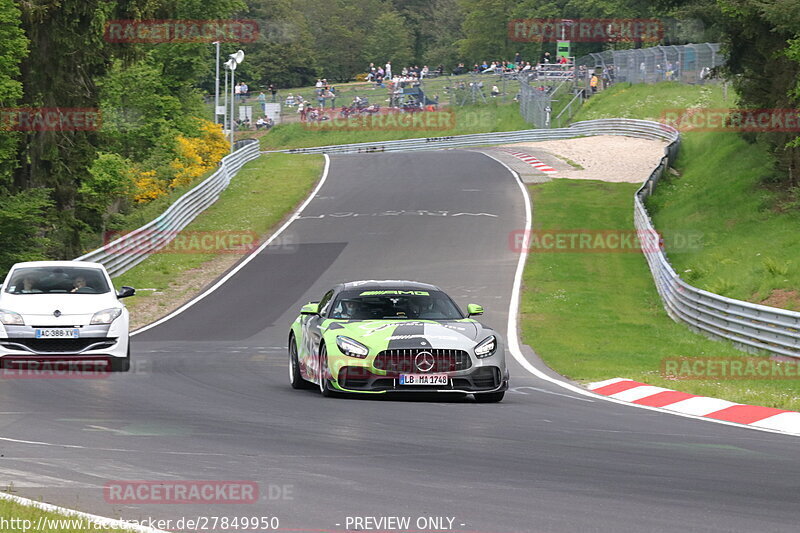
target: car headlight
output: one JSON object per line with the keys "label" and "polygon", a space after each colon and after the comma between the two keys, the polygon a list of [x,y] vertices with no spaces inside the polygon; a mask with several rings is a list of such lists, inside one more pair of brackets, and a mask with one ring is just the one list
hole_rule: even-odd
{"label": "car headlight", "polygon": [[485,358],[490,356],[494,354],[496,350],[497,346],[497,338],[493,335],[485,339],[476,346],[474,350],[475,354],[478,358]]}
{"label": "car headlight", "polygon": [[341,352],[349,356],[363,359],[368,355],[369,349],[362,344],[346,336],[337,336],[336,343]]}
{"label": "car headlight", "polygon": [[120,316],[122,312],[122,308],[112,308],[100,311],[94,314],[91,320],[90,324],[94,325],[111,324],[114,320]]}
{"label": "car headlight", "polygon": [[5,325],[24,325],[24,321],[21,315],[17,313],[11,311],[5,310],[0,309],[0,322]]}

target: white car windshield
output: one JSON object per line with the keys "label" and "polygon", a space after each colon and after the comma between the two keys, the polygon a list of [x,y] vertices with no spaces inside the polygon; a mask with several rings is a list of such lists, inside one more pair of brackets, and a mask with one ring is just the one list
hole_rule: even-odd
{"label": "white car windshield", "polygon": [[41,266],[37,267],[27,267],[14,270],[5,289],[5,293],[16,294],[101,294],[108,293],[110,289],[103,271],[97,268],[49,266]]}

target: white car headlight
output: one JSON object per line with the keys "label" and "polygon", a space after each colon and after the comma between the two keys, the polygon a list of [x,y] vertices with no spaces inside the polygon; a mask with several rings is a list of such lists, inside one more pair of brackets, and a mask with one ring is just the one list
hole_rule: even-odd
{"label": "white car headlight", "polygon": [[478,358],[485,358],[490,356],[494,354],[496,350],[497,346],[497,338],[493,335],[485,339],[475,347],[475,353]]}
{"label": "white car headlight", "polygon": [[7,325],[24,325],[24,321],[21,315],[17,313],[11,311],[5,310],[0,309],[0,323]]}
{"label": "white car headlight", "polygon": [[91,320],[90,325],[96,325],[109,324],[121,315],[123,309],[119,308],[112,308],[100,311],[94,314]]}
{"label": "white car headlight", "polygon": [[342,353],[349,356],[363,359],[368,355],[369,349],[362,344],[346,336],[337,336],[336,342],[338,347]]}

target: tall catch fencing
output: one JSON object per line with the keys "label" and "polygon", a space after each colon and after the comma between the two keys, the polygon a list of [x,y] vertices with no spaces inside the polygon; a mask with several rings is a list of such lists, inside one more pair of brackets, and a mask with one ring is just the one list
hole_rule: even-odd
{"label": "tall catch fencing", "polygon": [[654,83],[662,81],[674,81],[691,84],[707,83],[713,69],[724,64],[725,58],[718,43],[703,43],[671,46],[659,46],[647,48],[624,50],[610,50],[581,57],[569,66],[569,72],[574,74],[566,91],[559,93],[543,91],[538,80],[533,77],[520,78],[520,113],[527,122],[538,128],[561,127],[571,119],[585,100],[595,92],[591,86],[591,76],[597,76],[597,90],[619,82],[640,83]]}
{"label": "tall catch fencing", "polygon": [[168,245],[179,233],[204,210],[215,202],[244,164],[260,157],[258,140],[237,141],[237,150],[222,159],[219,168],[209,177],[176,200],[168,209],[151,222],[109,243],[98,249],[78,257],[74,260],[102,263],[112,277],[119,275],[139,264],[153,253]]}

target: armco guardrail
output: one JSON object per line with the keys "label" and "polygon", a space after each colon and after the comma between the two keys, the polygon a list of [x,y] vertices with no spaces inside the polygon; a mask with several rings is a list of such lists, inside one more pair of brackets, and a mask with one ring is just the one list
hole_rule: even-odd
{"label": "armco guardrail", "polygon": [[217,200],[221,193],[244,164],[260,156],[258,141],[251,140],[236,151],[223,158],[217,171],[178,199],[161,215],[149,223],[101,247],[74,260],[79,261],[95,262],[103,264],[111,276],[116,276],[125,272],[145,259],[151,254],[167,245],[184,228],[203,211]]}
{"label": "armco guardrail", "polygon": [[643,202],[653,193],[659,180],[676,156],[680,141],[679,135],[675,130],[674,138],[668,146],[660,163],[636,194],[634,200],[634,217],[637,230],[643,241],[643,249],[658,290],[667,311],[674,320],[684,322],[696,331],[712,336],[728,340],[748,350],[762,350],[778,355],[800,358],[800,313],[728,298],[692,286],[683,281],[671,266],[663,250],[659,249],[656,232]]}
{"label": "armco guardrail", "polygon": [[658,237],[643,201],[652,194],[659,180],[677,155],[681,139],[677,130],[657,122],[628,119],[600,119],[575,123],[566,128],[490,133],[456,136],[328,146],[281,151],[291,153],[363,153],[458,148],[566,138],[593,135],[617,135],[664,140],[668,142],[664,156],[658,166],[637,192],[634,199],[635,222],[652,275],[667,312],[674,320],[684,322],[696,331],[715,337],[732,341],[745,349],[766,351],[775,354],[800,358],[800,313],[760,305],[728,298],[693,287],[682,280],[671,266],[667,257],[657,241]]}
{"label": "armco guardrail", "polygon": [[577,122],[566,128],[522,130],[507,132],[482,133],[456,136],[408,139],[402,140],[325,146],[279,150],[274,152],[310,154],[315,153],[339,154],[356,153],[372,153],[398,151],[427,150],[467,147],[558,139],[565,139],[587,135],[628,135],[646,138],[668,140],[669,134],[662,125],[654,122],[623,119],[601,119],[589,121]]}

